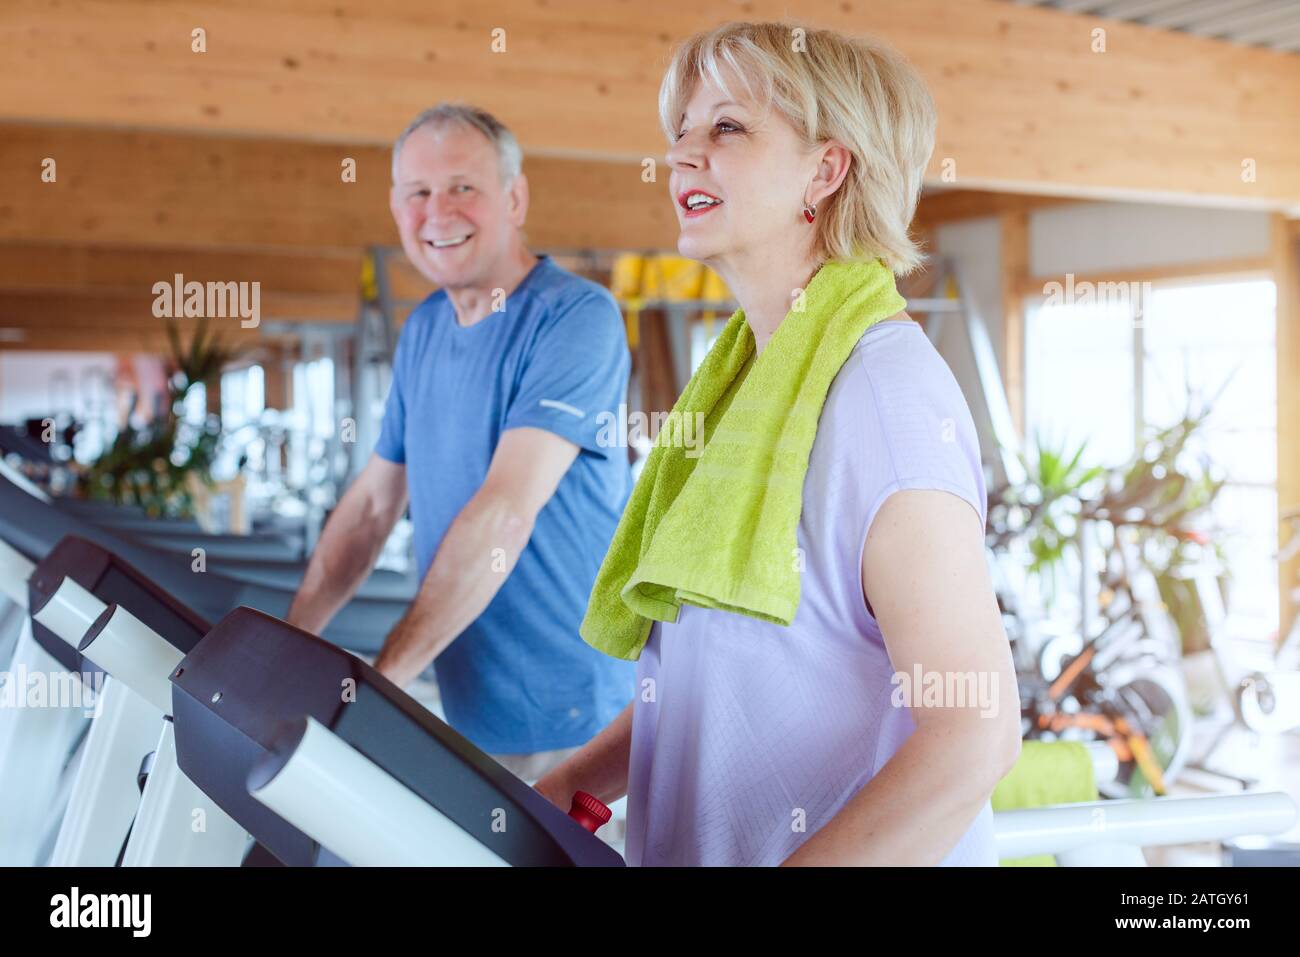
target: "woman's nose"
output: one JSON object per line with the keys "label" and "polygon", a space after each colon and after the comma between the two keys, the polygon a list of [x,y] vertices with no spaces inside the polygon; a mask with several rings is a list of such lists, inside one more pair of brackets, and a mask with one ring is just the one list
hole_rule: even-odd
{"label": "woman's nose", "polygon": [[687,132],[675,141],[668,149],[665,158],[670,168],[682,168],[697,169],[703,165],[703,156],[699,139],[691,132]]}

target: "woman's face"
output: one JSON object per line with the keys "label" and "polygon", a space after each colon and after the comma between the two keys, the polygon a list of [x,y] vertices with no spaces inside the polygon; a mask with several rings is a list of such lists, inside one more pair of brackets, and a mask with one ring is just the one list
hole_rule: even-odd
{"label": "woman's face", "polygon": [[802,214],[804,195],[817,172],[817,157],[804,148],[796,131],[776,109],[760,112],[750,104],[734,102],[707,78],[699,78],[682,115],[678,119],[677,138],[666,154],[671,171],[670,191],[680,225],[678,252],[694,260],[717,263],[755,249],[788,246],[794,256],[801,254],[811,239],[811,228]]}

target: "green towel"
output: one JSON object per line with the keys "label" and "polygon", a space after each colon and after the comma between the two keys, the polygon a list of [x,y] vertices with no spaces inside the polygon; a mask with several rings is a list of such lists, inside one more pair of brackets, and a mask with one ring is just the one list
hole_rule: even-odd
{"label": "green towel", "polygon": [[[653,620],[675,622],[682,603],[733,611],[783,625],[791,623],[800,600],[799,564],[796,553],[803,483],[821,411],[831,384],[866,329],[906,307],[889,269],[879,259],[867,262],[830,262],[820,268],[755,361],[755,342],[741,309],[734,314],[673,407],[644,466],[595,581],[580,633],[590,645],[614,657],[636,659],[647,641]],[[702,419],[703,435],[694,430]]]}
{"label": "green towel", "polygon": [[[1066,741],[1023,741],[1020,756],[1012,770],[996,786],[991,799],[994,812],[1093,801],[1099,797],[1095,781],[1092,760],[1087,749],[1082,743]],[[1002,866],[1056,866],[1053,854],[1002,860]]]}

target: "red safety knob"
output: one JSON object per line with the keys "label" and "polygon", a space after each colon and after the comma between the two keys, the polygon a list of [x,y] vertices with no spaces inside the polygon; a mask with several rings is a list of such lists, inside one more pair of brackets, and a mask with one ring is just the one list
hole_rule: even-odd
{"label": "red safety knob", "polygon": [[593,834],[612,818],[612,811],[598,799],[584,791],[577,791],[574,795],[569,813],[571,817]]}

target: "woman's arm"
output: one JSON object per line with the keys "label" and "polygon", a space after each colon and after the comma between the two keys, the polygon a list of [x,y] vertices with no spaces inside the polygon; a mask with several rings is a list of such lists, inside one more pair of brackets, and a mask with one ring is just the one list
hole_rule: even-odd
{"label": "woman's arm", "polygon": [[537,782],[534,788],[567,813],[575,790],[584,790],[608,805],[627,794],[634,700],[608,725],[581,749]]}
{"label": "woman's arm", "polygon": [[[862,580],[895,670],[895,706],[909,706],[916,730],[869,783],[786,861],[785,865],[932,865],[940,863],[971,825],[997,783],[1012,767],[1020,751],[1020,705],[1010,651],[988,573],[979,518],[970,504],[954,494],[928,490],[903,490],[888,497],[873,521],[862,555]],[[947,692],[937,701],[921,697],[930,680]],[[919,669],[922,682],[911,697]]]}

